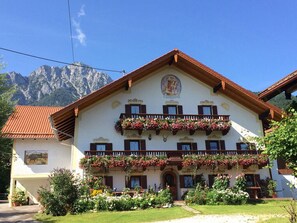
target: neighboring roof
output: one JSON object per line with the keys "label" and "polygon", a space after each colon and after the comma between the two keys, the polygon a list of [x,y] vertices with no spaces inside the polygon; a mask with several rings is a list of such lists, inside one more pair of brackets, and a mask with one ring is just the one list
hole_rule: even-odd
{"label": "neighboring roof", "polygon": [[297,71],[294,71],[294,72],[288,75],[282,79],[272,85],[263,91],[258,94],[258,97],[263,100],[266,101],[267,101],[284,91],[285,91],[286,94],[290,94],[295,91],[297,90]]}
{"label": "neighboring roof", "polygon": [[63,108],[61,107],[52,107],[30,106],[16,106],[13,114],[9,118],[2,130],[2,136],[8,138],[54,138],[55,136],[50,124],[49,116]]}
{"label": "neighboring roof", "polygon": [[216,91],[229,97],[241,104],[249,108],[263,117],[270,115],[273,119],[281,119],[281,111],[279,108],[272,105],[261,100],[253,93],[241,87],[235,83],[218,73],[180,51],[175,49],[130,73],[90,94],[82,98],[51,115],[52,124],[57,131],[58,140],[64,140],[69,138],[74,135],[75,117],[78,117],[80,111],[94,103],[121,89],[128,88],[130,85],[164,66],[174,66],[180,69],[212,87]]}

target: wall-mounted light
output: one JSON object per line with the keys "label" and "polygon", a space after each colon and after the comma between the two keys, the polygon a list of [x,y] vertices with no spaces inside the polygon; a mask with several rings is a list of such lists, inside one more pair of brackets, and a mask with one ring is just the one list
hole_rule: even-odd
{"label": "wall-mounted light", "polygon": [[152,139],[152,135],[150,133],[148,136],[149,141],[150,140]]}
{"label": "wall-mounted light", "polygon": [[168,137],[169,136],[162,135],[163,139],[163,142],[166,142]]}

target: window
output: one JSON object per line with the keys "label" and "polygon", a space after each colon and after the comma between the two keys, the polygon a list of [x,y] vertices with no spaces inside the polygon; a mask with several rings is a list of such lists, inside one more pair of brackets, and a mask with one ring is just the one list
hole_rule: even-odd
{"label": "window", "polygon": [[112,143],[91,143],[90,146],[90,154],[93,155],[99,155],[101,156],[111,154],[112,148]]}
{"label": "window", "polygon": [[247,187],[260,187],[260,175],[258,174],[245,174],[246,184]]}
{"label": "window", "polygon": [[207,140],[205,141],[206,143],[206,149],[207,153],[212,154],[217,154],[218,151],[221,152],[225,150],[225,144],[224,140]]}
{"label": "window", "polygon": [[146,105],[136,104],[129,104],[125,105],[125,110],[126,116],[134,118],[139,117],[139,114],[146,114]]}
{"label": "window", "polygon": [[126,187],[131,189],[135,189],[137,187],[141,187],[143,189],[147,189],[147,176],[130,176],[130,178],[126,177]]}
{"label": "window", "polygon": [[180,175],[180,187],[183,188],[193,188],[197,183],[201,183],[202,181],[202,175],[196,175],[195,177],[191,175]]}
{"label": "window", "polygon": [[256,145],[253,143],[247,143],[241,142],[236,144],[237,146],[237,150],[246,151],[252,149],[252,150],[256,149]]}
{"label": "window", "polygon": [[218,115],[217,108],[217,106],[209,105],[198,105],[198,114],[201,115]]}
{"label": "window", "polygon": [[[176,115],[182,115],[183,113],[183,109],[181,105],[163,105],[163,114]],[[171,118],[176,118],[176,116],[168,116]],[[181,118],[183,117],[181,116],[177,116]]]}
{"label": "window", "polygon": [[142,153],[138,151],[142,151],[146,150],[145,140],[125,140],[124,143],[125,149],[124,147],[125,151],[133,151],[135,152],[131,152],[125,153],[128,155],[132,154],[136,155],[140,155]]}
{"label": "window", "polygon": [[186,151],[197,150],[197,143],[177,143],[177,149],[179,150]]}

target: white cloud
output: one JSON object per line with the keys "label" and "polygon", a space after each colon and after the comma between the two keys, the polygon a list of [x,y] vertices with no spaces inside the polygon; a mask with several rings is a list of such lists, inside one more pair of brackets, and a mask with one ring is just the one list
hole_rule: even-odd
{"label": "white cloud", "polygon": [[75,29],[76,35],[73,36],[73,38],[78,40],[80,43],[81,44],[84,46],[86,45],[86,36],[82,30],[80,26],[80,23],[78,22],[74,19],[71,21],[73,21],[73,25]]}
{"label": "white cloud", "polygon": [[86,15],[85,10],[85,4],[81,5],[79,12],[77,14],[77,19],[72,18],[72,22],[74,29],[75,34],[74,34],[72,38],[75,39],[77,39],[81,45],[85,46],[86,44],[86,36],[82,29],[81,30],[80,22],[80,18]]}
{"label": "white cloud", "polygon": [[82,16],[85,16],[86,14],[84,9],[85,7],[85,5],[82,5],[77,15],[78,17],[78,18]]}

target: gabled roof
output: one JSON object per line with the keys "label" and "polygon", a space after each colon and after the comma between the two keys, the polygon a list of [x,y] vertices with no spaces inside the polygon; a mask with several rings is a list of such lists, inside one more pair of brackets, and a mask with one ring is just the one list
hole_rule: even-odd
{"label": "gabled roof", "polygon": [[295,91],[297,90],[297,70],[295,71],[283,78],[266,89],[258,94],[258,97],[263,100],[266,101],[267,101],[279,94],[285,91],[286,95],[286,97],[290,97],[290,94]]}
{"label": "gabled roof", "polygon": [[2,130],[2,136],[8,138],[53,138],[55,137],[49,121],[49,116],[54,113],[60,110],[63,107],[51,107],[29,106],[16,106],[13,114],[9,118]]}
{"label": "gabled roof", "polygon": [[59,140],[64,140],[69,138],[74,135],[75,117],[77,117],[81,110],[117,91],[121,89],[128,88],[130,85],[164,66],[174,66],[180,69],[198,79],[213,88],[215,92],[226,95],[241,104],[247,107],[257,113],[263,118],[270,114],[273,119],[281,119],[281,110],[278,108],[268,103],[261,101],[256,95],[245,89],[218,73],[194,59],[185,54],[179,50],[175,49],[132,72],[88,95],[82,98],[51,115],[53,127],[56,129]]}

